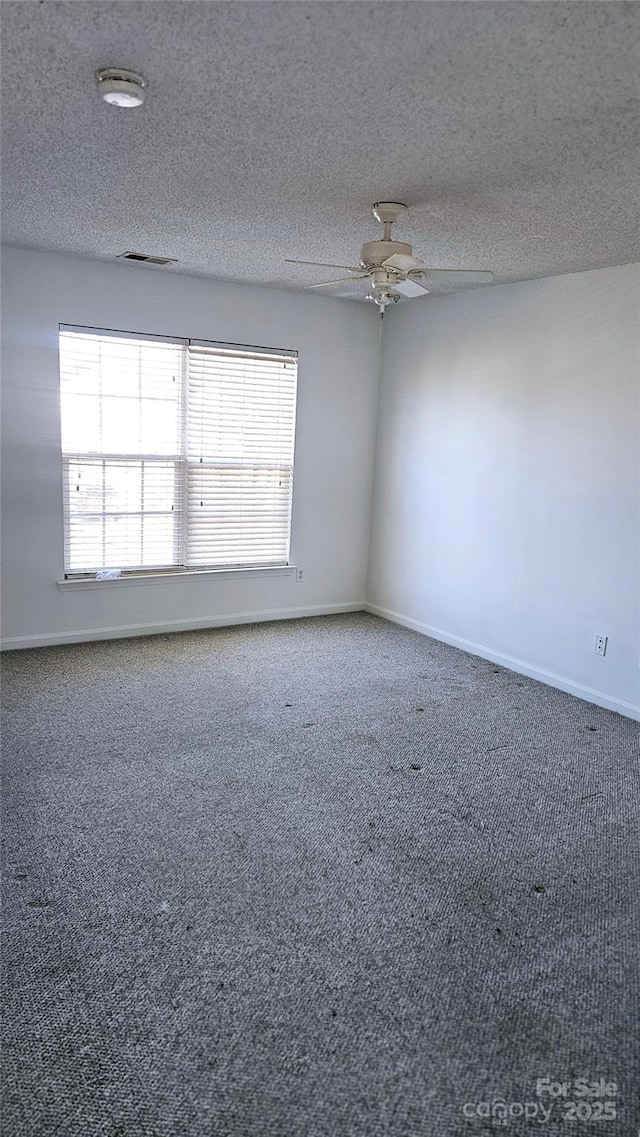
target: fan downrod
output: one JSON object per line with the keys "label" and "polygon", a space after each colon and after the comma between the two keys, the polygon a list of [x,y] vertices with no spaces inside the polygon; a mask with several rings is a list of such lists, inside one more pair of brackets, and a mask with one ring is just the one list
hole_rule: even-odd
{"label": "fan downrod", "polygon": [[402,214],[406,212],[408,207],[404,204],[399,202],[378,202],[373,204],[372,211],[374,216],[384,227],[384,240],[389,240],[390,236],[391,226]]}

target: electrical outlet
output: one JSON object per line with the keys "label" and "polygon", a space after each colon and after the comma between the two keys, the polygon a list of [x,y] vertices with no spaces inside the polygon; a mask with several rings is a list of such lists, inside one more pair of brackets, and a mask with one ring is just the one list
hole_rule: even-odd
{"label": "electrical outlet", "polygon": [[606,654],[608,637],[602,635],[596,635],[594,645],[594,654],[604,657]]}
{"label": "electrical outlet", "polygon": [[304,579],[303,573],[303,569],[299,567],[298,567],[296,571],[296,579],[297,583],[302,583]]}

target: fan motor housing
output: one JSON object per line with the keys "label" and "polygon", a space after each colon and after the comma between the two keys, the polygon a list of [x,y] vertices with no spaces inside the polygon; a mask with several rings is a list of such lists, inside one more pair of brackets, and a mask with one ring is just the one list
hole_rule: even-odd
{"label": "fan motor housing", "polygon": [[390,240],[380,240],[365,243],[361,248],[360,253],[360,259],[362,264],[368,266],[373,266],[380,265],[388,258],[397,253],[411,256],[412,252],[411,245],[407,243]]}

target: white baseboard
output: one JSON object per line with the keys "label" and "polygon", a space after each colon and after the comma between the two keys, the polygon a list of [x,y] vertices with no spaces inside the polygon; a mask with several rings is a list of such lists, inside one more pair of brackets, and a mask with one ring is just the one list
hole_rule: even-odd
{"label": "white baseboard", "polygon": [[487,647],[416,620],[389,609],[362,601],[280,609],[243,612],[214,617],[167,621],[155,624],[129,625],[8,638],[0,640],[0,651],[23,649],[197,630],[227,626],[362,611],[366,611],[472,654],[499,664],[508,669],[549,685],[581,699],[640,721],[640,707],[579,684],[564,677],[529,664],[525,661],[494,651]]}
{"label": "white baseboard", "polygon": [[583,700],[613,711],[640,722],[640,706],[615,698],[570,680],[564,677],[529,664],[522,660],[495,651],[482,645],[405,616],[392,610],[368,603],[365,606],[365,611],[416,631],[429,637],[501,665],[508,669],[561,690]]}
{"label": "white baseboard", "polygon": [[0,643],[0,651],[61,645],[66,644],[198,630],[227,626],[335,614],[365,610],[364,601],[269,610],[243,612],[205,618],[167,621],[155,624],[130,625],[18,637],[5,638]]}

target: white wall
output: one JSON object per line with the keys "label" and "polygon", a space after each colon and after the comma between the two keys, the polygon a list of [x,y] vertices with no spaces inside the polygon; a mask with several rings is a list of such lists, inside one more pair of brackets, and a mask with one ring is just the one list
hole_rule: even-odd
{"label": "white wall", "polygon": [[[312,295],[222,283],[141,267],[7,248],[3,255],[3,646],[25,646],[92,636],[210,625],[230,620],[358,608],[365,600],[378,370],[376,312],[369,306]],[[367,600],[371,609],[626,713],[638,714],[640,669],[639,338],[640,266],[629,266],[400,304],[385,320],[384,368]],[[63,562],[57,339],[59,322],[299,349],[300,357],[292,558],[305,569],[303,585],[287,573],[167,579],[156,584],[116,582],[85,590],[59,588]],[[595,632],[609,636],[607,657],[592,654]]]}
{"label": "white wall", "polygon": [[[639,340],[640,266],[635,265],[466,292],[397,306],[386,323],[368,598],[373,610],[622,712],[637,716],[640,645]],[[592,653],[595,633],[610,637],[605,659]]]}
{"label": "white wall", "polygon": [[[378,369],[378,341],[375,314],[368,306],[307,294],[216,282],[132,264],[119,264],[10,248],[3,251],[3,447],[3,646],[24,646],[109,634],[210,625],[230,619],[268,614],[303,614],[360,606],[364,603],[372,484]],[[89,589],[60,588],[56,582],[63,576],[62,495],[57,340],[59,323],[298,349],[299,376],[291,559],[304,568],[304,583],[298,584],[291,572],[164,579],[155,584],[115,582]]]}

